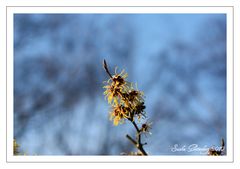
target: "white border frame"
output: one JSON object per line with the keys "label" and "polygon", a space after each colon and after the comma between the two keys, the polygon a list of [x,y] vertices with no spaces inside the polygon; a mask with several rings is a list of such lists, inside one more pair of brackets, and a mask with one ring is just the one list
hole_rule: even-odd
{"label": "white border frame", "polygon": [[[142,7],[130,6],[95,7],[86,6],[76,7],[61,7],[57,6],[45,7],[39,7],[33,6],[29,7],[17,6],[7,6],[6,9],[7,51],[6,50],[7,64],[7,119],[7,162],[233,162],[233,138],[233,101],[233,51],[233,19],[234,15],[232,6],[199,7],[195,6],[189,7],[162,7],[164,6],[159,7],[155,6],[149,7],[146,6]],[[216,156],[149,156],[145,157],[121,156],[13,156],[12,150],[13,144],[13,54],[13,15],[16,13],[186,13],[225,13],[227,16],[227,155],[215,157]]]}

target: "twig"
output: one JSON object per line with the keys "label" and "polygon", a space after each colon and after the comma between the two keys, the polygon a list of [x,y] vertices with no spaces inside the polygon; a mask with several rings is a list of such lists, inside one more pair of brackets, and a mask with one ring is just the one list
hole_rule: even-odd
{"label": "twig", "polygon": [[110,77],[112,80],[113,78],[111,74],[108,69],[107,64],[105,58],[103,61],[103,66],[106,72]]}
{"label": "twig", "polygon": [[137,141],[132,138],[128,135],[125,136],[135,145],[137,149],[139,149],[140,152],[144,155],[148,155],[144,149],[143,146],[144,145],[147,143],[142,144],[141,141],[141,130],[140,130],[135,122],[135,121],[130,120],[130,118],[129,121],[131,121],[131,122],[134,126],[137,132]]}
{"label": "twig", "polygon": [[140,133],[140,130],[135,122],[136,121],[131,121],[138,133]]}
{"label": "twig", "polygon": [[137,143],[132,137],[127,134],[126,136],[137,148]]}
{"label": "twig", "polygon": [[222,152],[225,148],[225,142],[223,138],[221,140],[221,150]]}

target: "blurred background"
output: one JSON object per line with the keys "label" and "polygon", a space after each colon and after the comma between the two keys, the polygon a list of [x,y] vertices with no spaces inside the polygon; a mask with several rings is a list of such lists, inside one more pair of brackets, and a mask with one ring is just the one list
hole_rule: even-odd
{"label": "blurred background", "polygon": [[30,155],[119,155],[123,152],[136,151],[125,135],[129,134],[134,137],[135,131],[132,125],[128,123],[115,127],[109,119],[109,106],[104,98],[103,81],[107,80],[108,76],[102,67],[102,60],[106,58],[112,74],[116,65],[129,73],[128,81],[138,83],[138,89],[145,92],[146,110],[149,120],[153,122],[151,135],[144,138],[147,142],[144,149],[151,155],[200,155],[197,151],[190,152],[184,151],[174,152],[171,148],[177,145],[181,147],[196,144],[200,147],[220,146],[221,137],[226,140],[226,16],[222,14],[14,14],[14,137],[20,145],[22,151]]}

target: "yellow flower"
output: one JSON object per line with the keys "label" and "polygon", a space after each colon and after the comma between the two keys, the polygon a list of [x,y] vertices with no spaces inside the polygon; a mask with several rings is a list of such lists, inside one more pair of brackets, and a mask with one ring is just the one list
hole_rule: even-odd
{"label": "yellow flower", "polygon": [[118,125],[119,123],[122,124],[125,120],[126,119],[130,118],[130,109],[121,105],[118,105],[114,107],[113,108],[112,112],[110,112],[110,120],[113,120],[114,124],[114,125]]}
{"label": "yellow flower", "polygon": [[121,118],[118,116],[117,115],[114,119],[113,125],[114,124],[116,127],[119,123],[120,120],[121,122]]}
{"label": "yellow flower", "polygon": [[142,124],[141,132],[142,130],[142,132],[151,134],[150,131],[150,129],[152,129],[151,125],[152,127],[152,122],[148,123],[150,122],[145,122],[147,123]]}
{"label": "yellow flower", "polygon": [[13,149],[15,149],[13,151],[14,155],[18,155],[19,154],[19,150],[17,149],[19,149],[19,145],[17,143],[15,139],[13,141],[13,147],[14,145]]}
{"label": "yellow flower", "polygon": [[102,88],[104,88],[106,89],[104,93],[104,94],[107,99],[109,104],[113,104],[112,103],[116,105],[118,101],[118,100],[122,98],[122,93],[125,92],[130,89],[131,86],[128,84],[130,83],[125,80],[127,77],[128,76],[127,73],[124,73],[124,69],[120,74],[117,74],[117,73],[111,78],[107,81],[107,85]]}
{"label": "yellow flower", "polygon": [[130,103],[134,106],[136,106],[140,104],[140,103],[144,101],[143,96],[143,92],[135,90],[130,90],[128,94],[128,97],[127,98]]}
{"label": "yellow flower", "polygon": [[134,120],[134,116],[137,116],[139,120],[143,115],[145,118],[145,114],[144,109],[145,109],[143,96],[144,96],[143,92],[134,89],[133,85],[127,81],[126,82],[127,74],[124,70],[120,73],[118,74],[115,69],[115,75],[111,76],[109,80],[104,83],[108,83],[102,88],[105,88],[104,94],[106,99],[107,99],[109,104],[112,106],[112,110],[110,113],[110,119],[113,120],[114,125],[118,125],[120,123],[124,122],[125,118],[126,119],[133,121]]}
{"label": "yellow flower", "polygon": [[117,101],[117,97],[120,93],[120,90],[118,88],[114,88],[116,87],[111,85],[107,85],[103,87],[107,89],[105,90],[104,95],[106,95],[105,98],[107,98],[109,104],[112,104],[113,99],[115,104]]}

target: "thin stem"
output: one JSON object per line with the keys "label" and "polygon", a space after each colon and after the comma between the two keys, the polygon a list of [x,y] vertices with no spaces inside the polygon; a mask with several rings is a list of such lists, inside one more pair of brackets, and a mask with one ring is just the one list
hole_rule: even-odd
{"label": "thin stem", "polygon": [[135,122],[136,121],[131,121],[138,133],[140,133],[140,130]]}
{"label": "thin stem", "polygon": [[143,146],[144,145],[146,144],[142,144],[141,141],[141,131],[138,127],[135,121],[133,120],[128,119],[130,122],[131,120],[131,122],[134,126],[137,132],[137,141],[132,138],[128,135],[125,136],[137,147],[135,148],[138,148],[140,152],[144,155],[148,155],[144,149]]}
{"label": "thin stem", "polygon": [[141,132],[136,123],[134,122],[136,121],[132,121],[132,123],[137,131],[138,144],[141,145],[142,148],[141,137]]}
{"label": "thin stem", "polygon": [[107,66],[106,60],[104,58],[103,62],[103,66],[106,72],[110,77],[112,80],[113,78],[110,72],[109,71],[108,67]]}
{"label": "thin stem", "polygon": [[136,146],[137,146],[137,142],[130,136],[127,134],[126,137]]}
{"label": "thin stem", "polygon": [[221,144],[221,150],[223,151],[225,147],[225,143],[223,138],[222,137]]}

